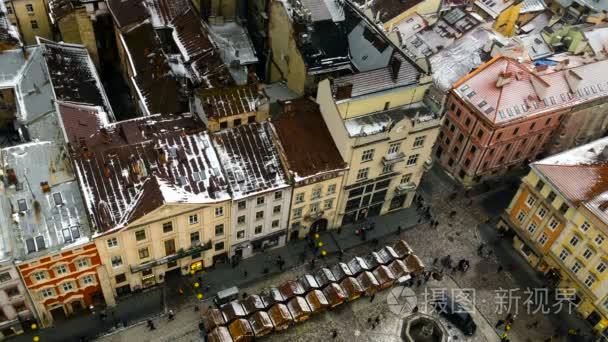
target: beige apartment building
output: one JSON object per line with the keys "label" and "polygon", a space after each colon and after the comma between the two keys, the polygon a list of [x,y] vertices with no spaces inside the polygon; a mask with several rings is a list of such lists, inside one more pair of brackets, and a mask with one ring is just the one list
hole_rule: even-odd
{"label": "beige apartment building", "polygon": [[422,101],[430,83],[430,77],[422,73],[414,63],[396,53],[388,66],[320,82],[317,97],[323,117],[343,158],[350,168],[345,177],[343,195],[338,206],[340,224],[351,223],[409,206],[423,174],[431,165],[431,150],[439,130],[441,117],[429,109]]}
{"label": "beige apartment building", "polygon": [[36,36],[53,40],[53,31],[51,23],[49,19],[48,10],[45,0],[8,0],[5,4],[9,20],[18,30],[24,45],[37,45]]}

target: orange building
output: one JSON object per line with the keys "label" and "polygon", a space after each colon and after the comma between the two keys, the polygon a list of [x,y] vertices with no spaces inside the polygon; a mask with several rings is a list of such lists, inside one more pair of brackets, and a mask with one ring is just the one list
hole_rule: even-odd
{"label": "orange building", "polygon": [[75,248],[64,250],[26,261],[17,265],[25,284],[29,291],[42,323],[47,326],[55,319],[72,315],[88,310],[88,306],[102,304],[104,301],[97,269],[102,264],[94,242],[89,242]]}

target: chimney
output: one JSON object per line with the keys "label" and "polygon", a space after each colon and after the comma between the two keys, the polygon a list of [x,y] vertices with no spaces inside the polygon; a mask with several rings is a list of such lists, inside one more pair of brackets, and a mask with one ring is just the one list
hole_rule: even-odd
{"label": "chimney", "polygon": [[352,94],[353,84],[349,83],[337,86],[335,97],[337,101],[338,100],[348,99],[350,98]]}
{"label": "chimney", "polygon": [[540,64],[542,65],[536,65],[535,67],[535,71],[538,72],[542,72],[547,70],[548,69],[548,65],[544,64]]}
{"label": "chimney", "polygon": [[511,77],[512,79],[513,73],[511,72],[500,72],[496,83],[496,87],[502,87],[507,84],[511,82]]}
{"label": "chimney", "polygon": [[396,58],[392,58],[390,62],[390,69],[391,75],[393,82],[396,82],[398,78],[400,69],[402,62],[400,59]]}

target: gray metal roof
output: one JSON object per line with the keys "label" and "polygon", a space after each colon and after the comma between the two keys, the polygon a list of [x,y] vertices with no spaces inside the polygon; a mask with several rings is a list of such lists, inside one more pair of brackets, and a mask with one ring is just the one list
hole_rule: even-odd
{"label": "gray metal roof", "polygon": [[[84,215],[85,211],[79,188],[70,169],[66,154],[61,146],[53,142],[34,142],[11,147],[0,150],[4,175],[5,190],[1,195],[5,219],[11,221],[6,228],[11,232],[2,236],[12,239],[12,243],[4,243],[7,248],[12,245],[12,255],[17,259],[24,259],[51,250],[56,250],[67,245],[87,242],[90,231],[88,221]],[[15,178],[9,175],[14,172]]]}

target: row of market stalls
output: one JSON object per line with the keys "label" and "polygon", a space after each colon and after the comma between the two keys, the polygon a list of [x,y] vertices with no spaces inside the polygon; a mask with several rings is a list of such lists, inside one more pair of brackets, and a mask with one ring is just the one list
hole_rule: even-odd
{"label": "row of market stalls", "polygon": [[296,280],[287,281],[279,286],[266,289],[260,293],[251,295],[243,299],[229,302],[218,308],[211,308],[203,312],[202,318],[209,342],[247,342],[275,331],[281,331],[297,323],[305,321],[312,315],[317,314],[363,296],[370,296],[379,291],[390,287],[400,278],[406,276],[416,276],[424,271],[424,265],[404,240],[399,240],[394,247],[387,246],[364,257],[356,257],[346,263],[339,263],[330,268],[322,268],[311,274],[306,274]]}

